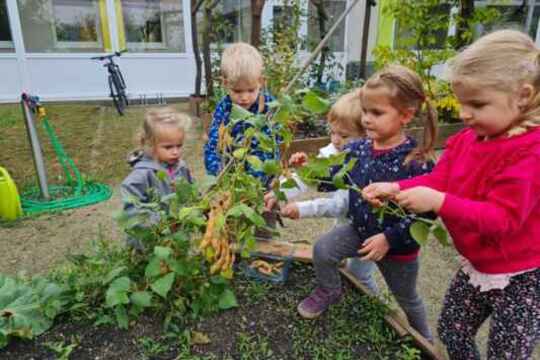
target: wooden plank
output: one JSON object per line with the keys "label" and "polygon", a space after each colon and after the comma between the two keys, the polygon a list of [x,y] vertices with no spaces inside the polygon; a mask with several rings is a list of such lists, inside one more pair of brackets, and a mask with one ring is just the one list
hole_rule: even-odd
{"label": "wooden plank", "polygon": [[[384,318],[385,322],[401,337],[407,336],[411,336],[416,344],[423,352],[427,356],[436,360],[444,360],[443,355],[439,353],[431,343],[407,323],[396,310],[391,310]],[[291,255],[295,260],[308,263],[312,263],[312,245],[306,244],[296,244],[279,241],[259,241],[256,245],[256,251],[269,255],[286,256]],[[373,296],[367,288],[362,284],[349,272],[342,267],[339,271],[360,291],[365,295],[369,296]]]}
{"label": "wooden plank", "polygon": [[266,254],[281,256],[291,256],[298,261],[312,263],[312,246],[309,244],[295,244],[286,242],[278,241],[258,241],[255,247],[255,251]]}

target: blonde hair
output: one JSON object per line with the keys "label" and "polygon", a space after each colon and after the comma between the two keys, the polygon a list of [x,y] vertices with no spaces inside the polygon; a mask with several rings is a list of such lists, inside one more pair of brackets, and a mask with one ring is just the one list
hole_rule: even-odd
{"label": "blonde hair", "polygon": [[365,131],[362,125],[362,109],[360,95],[357,89],[341,96],[338,99],[331,108],[327,116],[328,123],[333,124],[346,124],[347,126],[356,130],[358,135],[364,135]]}
{"label": "blonde hair", "polygon": [[165,126],[170,127],[174,127],[185,133],[191,125],[191,118],[186,114],[177,112],[173,107],[162,107],[160,108],[152,108],[147,110],[142,127],[137,136],[139,144],[143,149],[154,145],[157,141],[159,128]]}
{"label": "blonde hair", "polygon": [[460,83],[467,84],[472,83],[478,86],[493,88],[499,91],[508,93],[517,91],[523,84],[530,84],[534,89],[534,93],[529,102],[521,111],[521,115],[518,120],[506,133],[511,136],[523,133],[532,128],[540,125],[540,51],[533,41],[527,34],[514,30],[499,30],[481,37],[451,60],[449,70],[449,79],[452,84]]}
{"label": "blonde hair", "polygon": [[411,108],[415,110],[417,118],[421,119],[424,125],[423,144],[416,147],[405,159],[405,164],[414,159],[425,161],[433,158],[433,149],[437,134],[437,113],[425,93],[421,78],[413,71],[401,65],[390,65],[375,73],[364,84],[363,89],[373,89],[384,88],[388,90],[390,103],[399,111],[404,112]]}
{"label": "blonde hair", "polygon": [[257,49],[251,45],[243,42],[239,42],[231,45],[224,50],[221,62],[221,72],[223,80],[233,85],[242,80],[252,81],[256,81],[262,78],[263,74],[264,63],[263,58]]}

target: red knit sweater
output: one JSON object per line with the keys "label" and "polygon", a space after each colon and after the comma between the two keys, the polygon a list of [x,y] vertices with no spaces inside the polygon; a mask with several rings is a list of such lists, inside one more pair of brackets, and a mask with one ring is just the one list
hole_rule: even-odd
{"label": "red knit sweater", "polygon": [[540,127],[521,135],[485,141],[480,141],[472,130],[466,129],[449,139],[445,151],[432,173],[398,182],[402,190],[417,186],[427,186],[445,193],[445,198],[439,214],[449,231],[460,254],[467,258],[477,270],[486,273],[508,273],[540,267]]}

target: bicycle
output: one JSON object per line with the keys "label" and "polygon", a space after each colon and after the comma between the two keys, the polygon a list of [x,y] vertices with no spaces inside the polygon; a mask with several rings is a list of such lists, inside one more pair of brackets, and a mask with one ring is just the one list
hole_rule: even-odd
{"label": "bicycle", "polygon": [[124,111],[126,106],[128,106],[128,102],[126,92],[126,84],[123,76],[118,65],[114,62],[113,57],[120,57],[125,50],[122,51],[118,52],[108,55],[93,57],[90,59],[103,61],[108,60],[103,66],[106,67],[109,75],[108,77],[108,81],[110,92],[110,96],[112,99],[115,107],[120,115],[124,115]]}

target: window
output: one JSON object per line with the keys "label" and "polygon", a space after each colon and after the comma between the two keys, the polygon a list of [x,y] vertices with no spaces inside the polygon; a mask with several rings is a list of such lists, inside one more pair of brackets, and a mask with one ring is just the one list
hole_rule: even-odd
{"label": "window", "polygon": [[[475,7],[486,6],[489,8],[495,9],[499,12],[500,16],[495,23],[488,26],[484,25],[477,28],[476,36],[478,37],[486,33],[499,29],[514,29],[528,32],[530,36],[535,37],[537,31],[540,14],[540,2],[536,1],[532,8],[529,6],[529,2],[521,1],[507,1],[492,2],[481,1],[475,2]],[[529,18],[531,22],[527,22]]]}
{"label": "window", "polygon": [[[313,1],[309,1],[308,14],[308,40],[310,48],[315,48],[325,34],[321,34],[320,27],[321,25],[320,18],[326,16],[327,19],[324,23],[325,32],[329,30],[344,11],[346,7],[346,2],[343,0],[332,1],[328,0],[317,0],[316,3],[322,2],[320,7],[315,6]],[[342,21],[337,30],[330,39],[328,45],[332,52],[344,52],[345,26],[345,21]],[[319,11],[323,11],[320,15]]]}
{"label": "window", "polygon": [[14,52],[14,48],[11,35],[9,20],[7,10],[6,0],[0,0],[0,53],[9,52]]}
{"label": "window", "polygon": [[251,7],[250,0],[221,0],[218,4],[215,13],[222,13],[222,20],[227,24],[225,28],[231,31],[220,31],[220,41],[224,43],[232,43],[240,41],[248,42],[250,41],[251,27]]}
{"label": "window", "polygon": [[102,22],[100,14],[105,14],[105,0],[18,0],[21,23],[26,50],[30,52],[102,52],[110,40],[104,41],[102,29],[108,34],[107,24]]}
{"label": "window", "polygon": [[[439,27],[431,34],[435,37],[435,42],[431,44],[425,44],[423,48],[434,50],[443,48],[448,35],[450,16],[451,4],[442,4],[435,7],[433,11],[433,16],[439,16],[447,21]],[[407,27],[407,26],[396,21],[394,29],[394,47],[403,49],[407,48],[411,50],[417,50],[417,44],[410,43],[412,42],[411,34],[411,29]]]}
{"label": "window", "polygon": [[182,2],[179,0],[121,0],[122,14],[120,21],[123,21],[123,26],[125,34],[120,34],[120,41],[121,45],[127,45],[128,51],[143,52],[185,52],[185,45],[184,26],[182,8]]}

